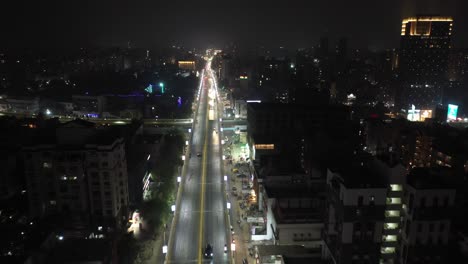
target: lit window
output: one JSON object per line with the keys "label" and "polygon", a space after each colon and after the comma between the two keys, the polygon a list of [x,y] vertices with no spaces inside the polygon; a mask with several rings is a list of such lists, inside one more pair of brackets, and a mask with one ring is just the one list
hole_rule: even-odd
{"label": "lit window", "polygon": [[382,247],[381,249],[381,253],[384,254],[390,254],[395,253],[395,247]]}
{"label": "lit window", "polygon": [[398,227],[398,223],[388,223],[384,224],[384,229],[386,230],[390,230],[397,229]]}
{"label": "lit window", "polygon": [[392,191],[402,191],[402,185],[398,184],[391,184],[390,186]]}
{"label": "lit window", "polygon": [[397,236],[395,235],[384,235],[382,239],[382,241],[387,242],[393,242],[397,241]]}
{"label": "lit window", "polygon": [[273,150],[274,148],[274,144],[255,144],[255,149],[268,150]]}
{"label": "lit window", "polygon": [[400,211],[396,210],[387,210],[389,211],[385,211],[385,216],[388,217],[399,217],[400,215]]}
{"label": "lit window", "polygon": [[401,204],[401,198],[387,198],[387,199],[386,203],[389,204]]}

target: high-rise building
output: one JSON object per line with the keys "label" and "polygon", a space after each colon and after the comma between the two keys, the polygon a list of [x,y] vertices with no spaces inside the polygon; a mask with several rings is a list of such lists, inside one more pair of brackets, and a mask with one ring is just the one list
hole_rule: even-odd
{"label": "high-rise building", "polygon": [[124,141],[118,132],[111,129],[97,129],[93,123],[82,120],[75,120],[64,124],[53,130],[38,132],[33,144],[23,147],[25,162],[25,172],[30,211],[31,216],[40,217],[57,213],[69,216],[74,221],[85,224],[91,221],[108,226],[115,226],[121,224],[128,205],[128,183],[126,157],[124,147]]}
{"label": "high-rise building", "polygon": [[402,83],[402,90],[400,96],[400,107],[407,110],[409,105],[415,105],[417,109],[434,109],[443,99],[445,85],[447,81],[448,66],[448,62],[451,45],[453,22],[452,17],[430,16],[408,17],[402,21],[400,52],[400,76]]}
{"label": "high-rise building", "polygon": [[446,168],[414,168],[408,176],[405,188],[403,218],[404,226],[401,233],[401,248],[400,263],[404,264],[415,263],[449,263],[449,236],[452,223],[452,218],[454,214],[456,189],[453,184],[448,181],[450,169]]}
{"label": "high-rise building", "polygon": [[327,206],[326,210],[323,236],[325,245],[324,256],[333,261],[330,263],[378,263],[387,264],[394,263],[397,258],[397,251],[401,226],[401,217],[404,177],[406,173],[405,168],[394,159],[389,156],[370,160],[362,159],[359,164],[355,164],[337,169],[328,169],[327,176]]}
{"label": "high-rise building", "polygon": [[328,170],[327,177],[327,204],[323,235],[325,247],[324,248],[324,256],[332,263],[338,264],[353,263],[379,263],[379,260],[383,257],[381,251],[384,221],[384,214],[386,209],[387,189],[387,185],[382,178],[372,174],[366,167],[356,166],[340,171]]}

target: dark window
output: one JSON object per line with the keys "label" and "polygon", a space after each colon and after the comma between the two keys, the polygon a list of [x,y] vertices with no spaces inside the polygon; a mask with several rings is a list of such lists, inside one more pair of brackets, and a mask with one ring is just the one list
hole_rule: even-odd
{"label": "dark window", "polygon": [[58,166],[57,168],[57,172],[60,174],[65,174],[66,171],[64,166]]}
{"label": "dark window", "polygon": [[414,195],[412,194],[410,194],[409,198],[408,209],[409,213],[411,213],[413,206],[414,199]]}
{"label": "dark window", "polygon": [[443,206],[446,207],[450,206],[449,205],[449,197],[447,196],[445,197],[444,198],[444,202]]}
{"label": "dark window", "polygon": [[68,187],[65,185],[60,185],[60,191],[63,192],[67,192],[68,191]]}
{"label": "dark window", "polygon": [[440,223],[439,226],[439,232],[443,232],[445,228],[445,224],[444,223]]}
{"label": "dark window", "polygon": [[354,231],[361,231],[361,223],[357,222],[359,223],[354,223]]}
{"label": "dark window", "polygon": [[422,232],[422,223],[418,223],[417,230],[418,232]]}
{"label": "dark window", "polygon": [[439,241],[437,241],[438,243],[439,244],[441,245],[444,244],[442,236],[439,236],[437,240]]}
{"label": "dark window", "polygon": [[358,199],[358,206],[362,206],[363,204],[363,196],[359,196]]}
{"label": "dark window", "polygon": [[433,232],[434,230],[434,223],[430,223],[429,226],[429,232]]}
{"label": "dark window", "polygon": [[421,208],[425,208],[426,204],[426,200],[424,196],[423,198],[421,198],[420,202],[420,206]]}
{"label": "dark window", "polygon": [[406,227],[405,227],[406,229],[405,230],[407,238],[410,234],[410,229],[411,231],[410,226],[411,228],[411,222],[409,221],[406,222]]}
{"label": "dark window", "polygon": [[374,196],[370,196],[369,201],[369,205],[373,206],[374,204],[375,206],[375,197]]}
{"label": "dark window", "polygon": [[438,197],[434,197],[433,200],[433,207],[438,207]]}
{"label": "dark window", "polygon": [[371,222],[368,222],[367,225],[367,231],[369,231],[373,232],[374,230],[375,223]]}

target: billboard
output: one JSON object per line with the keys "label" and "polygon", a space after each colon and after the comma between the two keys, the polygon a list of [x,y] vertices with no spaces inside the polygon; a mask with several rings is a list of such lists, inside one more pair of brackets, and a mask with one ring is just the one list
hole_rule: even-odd
{"label": "billboard", "polygon": [[420,121],[423,121],[427,118],[432,118],[432,110],[421,110],[420,115]]}
{"label": "billboard", "polygon": [[412,108],[408,110],[407,120],[408,119],[410,121],[420,121],[420,111],[422,110],[417,109],[416,110],[414,105],[412,105]]}
{"label": "billboard", "polygon": [[448,104],[447,119],[448,120],[456,120],[458,111],[458,105]]}
{"label": "billboard", "polygon": [[432,110],[428,109],[415,109],[417,108],[413,105],[412,105],[411,109],[408,110],[407,119],[410,121],[416,121],[414,122],[424,121],[428,118],[432,118],[433,113]]}

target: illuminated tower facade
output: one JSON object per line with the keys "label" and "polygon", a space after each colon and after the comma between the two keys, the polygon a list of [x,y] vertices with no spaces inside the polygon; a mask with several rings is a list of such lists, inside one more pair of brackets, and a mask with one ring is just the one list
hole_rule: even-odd
{"label": "illuminated tower facade", "polygon": [[453,21],[452,17],[430,16],[419,16],[402,19],[400,51],[400,75],[403,91],[401,99],[403,108],[408,109],[408,106],[414,104],[417,108],[424,109],[432,109],[442,102],[443,95],[446,84],[447,77],[449,53],[452,45],[451,41],[452,37]]}

